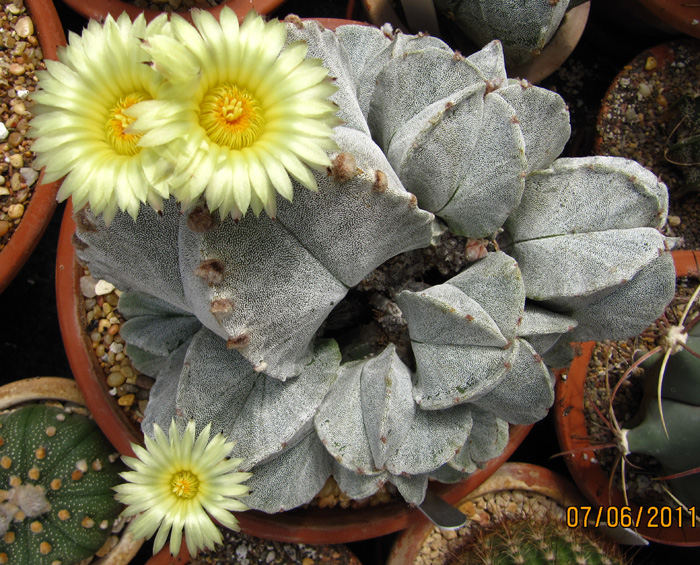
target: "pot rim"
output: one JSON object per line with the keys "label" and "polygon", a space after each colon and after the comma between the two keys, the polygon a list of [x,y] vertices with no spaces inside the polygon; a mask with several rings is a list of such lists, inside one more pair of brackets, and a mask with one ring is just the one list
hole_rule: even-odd
{"label": "pot rim", "polygon": [[[575,453],[570,453],[563,456],[568,469],[575,482],[588,500],[600,507],[615,506],[619,508],[626,506],[622,491],[615,487],[611,493],[608,487],[609,476],[602,470],[595,456],[595,452],[588,438],[583,405],[584,401],[583,390],[590,358],[596,342],[591,341],[579,344],[577,355],[571,365],[565,380],[559,377],[555,386],[555,402],[553,407],[556,432],[560,448],[564,453],[573,450],[582,450]],[[668,545],[688,547],[700,546],[700,529],[688,525],[682,528],[649,528],[646,523],[641,523],[637,530],[647,540]],[[672,251],[677,277],[685,276],[699,277],[700,251]],[[633,502],[630,502],[633,516],[641,508]]]}
{"label": "pot rim", "polygon": [[[20,223],[6,245],[0,253],[0,293],[7,287],[21,269],[41,239],[57,206],[56,197],[61,181],[43,184],[43,170],[38,179],[34,191]],[[44,58],[57,60],[57,49],[66,44],[65,34],[52,0],[25,0],[30,15],[34,24]]]}
{"label": "pot rim", "polygon": [[[505,462],[496,472],[473,491],[454,504],[458,508],[466,502],[482,496],[488,493],[506,490],[522,490],[542,495],[553,500],[562,507],[579,506],[585,505],[585,500],[572,482],[547,468],[527,463]],[[395,540],[386,565],[401,565],[414,562],[426,540],[433,530],[433,524],[423,517],[406,529]]]}
{"label": "pot rim", "polygon": [[639,0],[643,7],[647,9],[652,16],[659,19],[670,26],[674,29],[687,35],[700,39],[700,27],[697,23],[693,24],[693,21],[697,22],[700,17],[700,8],[696,6],[688,6],[689,2],[686,0]]}

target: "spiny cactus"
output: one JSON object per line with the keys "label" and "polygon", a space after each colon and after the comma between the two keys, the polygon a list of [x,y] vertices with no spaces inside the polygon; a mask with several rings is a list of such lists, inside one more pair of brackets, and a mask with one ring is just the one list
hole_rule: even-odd
{"label": "spiny cactus", "polygon": [[589,529],[577,528],[569,528],[565,522],[560,519],[545,520],[528,516],[505,517],[482,527],[477,527],[466,543],[462,546],[445,562],[450,565],[475,564],[492,565],[539,564],[555,563],[559,564],[602,565],[623,564],[627,562],[620,550],[612,542],[606,541]]}
{"label": "spiny cactus", "polygon": [[674,104],[670,111],[673,118],[670,123],[675,124],[667,143],[665,154],[666,159],[671,163],[681,168],[685,177],[685,184],[682,191],[700,191],[700,95],[685,95]]}
{"label": "spiny cactus", "polygon": [[[271,513],[308,503],[331,474],[351,498],[367,497],[389,480],[410,504],[422,502],[429,477],[457,481],[502,452],[508,440],[508,423],[531,423],[544,417],[554,398],[549,366],[568,363],[571,341],[614,338],[636,334],[658,317],[673,294],[675,279],[668,241],[659,232],[667,213],[666,187],[637,163],[617,158],[556,159],[571,133],[565,104],[557,94],[506,77],[500,43],[494,42],[466,59],[432,36],[388,35],[376,28],[348,25],[334,32],[294,19],[287,24],[287,43],[307,42],[309,56],[320,58],[338,88],[331,97],[344,124],[336,127],[330,168],[314,172],[318,193],[295,184],[292,201],[279,200],[274,220],[265,215],[222,218],[200,205],[181,213],[173,199],[165,202],[161,215],[143,206],[136,221],[119,212],[108,227],[88,209],[77,210],[76,249],[95,277],[106,279],[124,291],[118,307],[127,319],[121,333],[135,367],[156,378],[143,424],[145,434],[168,425],[173,417],[222,432],[237,444],[230,456],[244,459],[242,470],[253,470],[247,505]],[[399,348],[382,330],[368,331],[360,320],[345,329],[355,342],[341,348],[323,323],[342,309],[346,296],[367,301],[370,312],[381,304],[397,333],[408,333]],[[477,251],[469,256],[482,259],[444,276],[414,268],[424,250],[446,239]],[[368,280],[385,281],[367,298]],[[386,264],[392,257],[401,272],[394,277]]]}
{"label": "spiny cactus", "polygon": [[35,404],[0,415],[0,482],[2,486],[0,508],[0,562],[19,565],[47,565],[56,563],[73,564],[93,555],[104,545],[122,506],[114,498],[113,487],[120,482],[118,473],[124,469],[97,425],[87,417],[56,406]]}
{"label": "spiny cactus", "polygon": [[437,9],[455,22],[473,42],[480,46],[485,45],[496,38],[502,42],[507,63],[515,65],[526,63],[537,57],[556,32],[569,6],[570,0],[504,0],[497,2],[486,0],[434,0]]}

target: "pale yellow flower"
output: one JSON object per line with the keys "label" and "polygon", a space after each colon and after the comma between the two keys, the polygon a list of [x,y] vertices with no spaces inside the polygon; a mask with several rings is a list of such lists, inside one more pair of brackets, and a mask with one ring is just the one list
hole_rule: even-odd
{"label": "pale yellow flower", "polygon": [[131,525],[131,531],[135,538],[149,538],[157,531],[153,549],[155,553],[161,549],[170,533],[170,551],[174,556],[179,552],[183,530],[187,540],[187,546],[191,555],[222,542],[222,536],[211,517],[230,529],[239,530],[238,522],[230,511],[243,511],[249,508],[235,498],[249,494],[249,488],[241,483],[250,477],[251,473],[236,472],[243,460],[227,457],[234,444],[226,441],[221,433],[209,440],[211,424],[196,437],[194,421],[190,422],[181,438],[176,423],[172,420],[168,438],[158,425],[154,425],[154,440],[145,435],[145,448],[131,444],[137,457],[122,457],[125,464],[134,470],[120,473],[127,483],[115,487],[117,500],[127,505],[122,516],[137,516]]}
{"label": "pale yellow flower", "polygon": [[168,151],[174,170],[171,180],[173,192],[186,207],[204,194],[210,211],[219,209],[221,216],[241,217],[250,206],[257,215],[264,209],[272,218],[275,214],[277,192],[290,201],[294,192],[290,176],[311,191],[318,188],[309,167],[324,171],[330,164],[326,151],[337,151],[332,128],[340,123],[336,116],[337,106],[327,99],[336,89],[319,59],[306,59],[307,44],[295,41],[285,47],[286,25],[276,20],[265,23],[261,17],[251,11],[240,26],[233,10],[223,8],[218,22],[208,11],[192,11],[194,26],[174,14],[167,32],[150,36],[146,46],[155,67],[169,82],[162,98],[130,108],[129,115],[137,118],[132,130],[143,134],[138,146],[155,147],[181,142],[177,152]]}
{"label": "pale yellow flower", "polygon": [[132,23],[125,13],[115,20],[109,15],[103,25],[91,19],[81,37],[71,32],[68,46],[58,52],[60,62],[46,60],[47,70],[37,73],[40,78],[38,91],[33,95],[35,118],[31,121],[32,135],[37,138],[32,147],[38,156],[35,163],[46,168],[44,180],[49,182],[67,175],[58,194],[59,202],[71,196],[76,210],[89,203],[95,214],[103,213],[105,221],[109,223],[119,208],[135,218],[142,202],[149,202],[157,208],[168,195],[165,165],[153,149],[138,146],[139,137],[127,129],[134,119],[126,114],[127,109],[138,102],[155,98],[164,79],[146,63],[147,55],[139,38],[161,30],[168,25],[165,15],[147,25],[142,15]]}

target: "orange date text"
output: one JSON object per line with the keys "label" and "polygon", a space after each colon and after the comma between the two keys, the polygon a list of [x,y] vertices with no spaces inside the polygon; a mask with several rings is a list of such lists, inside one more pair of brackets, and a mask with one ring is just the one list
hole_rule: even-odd
{"label": "orange date text", "polygon": [[626,506],[619,507],[613,506],[609,507],[569,506],[566,512],[566,518],[567,526],[571,528],[582,527],[598,527],[603,524],[613,528],[620,526],[626,528],[670,528],[674,527],[681,528],[685,525],[696,526],[696,507],[689,507],[687,512],[680,507],[672,508],[668,506],[656,507],[652,506],[633,508]]}

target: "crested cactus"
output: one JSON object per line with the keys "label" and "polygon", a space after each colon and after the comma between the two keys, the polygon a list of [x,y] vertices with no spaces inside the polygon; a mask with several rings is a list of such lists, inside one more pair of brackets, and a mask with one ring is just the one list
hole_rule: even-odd
{"label": "crested cactus", "polygon": [[[466,59],[433,37],[387,34],[373,27],[345,25],[334,32],[294,19],[287,23],[287,44],[303,42],[334,78],[339,119],[328,169],[313,173],[318,192],[306,190],[295,180],[292,200],[278,199],[274,217],[250,214],[235,218],[209,211],[202,201],[181,213],[173,199],[165,201],[159,215],[143,205],[135,221],[119,212],[108,226],[88,209],[77,210],[76,248],[94,276],[107,279],[124,292],[118,308],[127,319],[121,333],[134,366],[156,378],[142,427],[147,435],[176,418],[221,431],[236,444],[230,456],[243,459],[242,470],[253,470],[247,505],[270,513],[307,503],[332,474],[347,495],[362,499],[390,481],[410,504],[422,502],[429,477],[457,481],[503,451],[508,439],[508,423],[530,423],[543,418],[554,399],[550,366],[568,362],[570,341],[621,337],[637,333],[660,314],[673,294],[675,278],[667,240],[658,232],[667,215],[666,187],[638,164],[617,158],[558,159],[570,132],[565,103],[556,94],[506,77],[500,44],[494,42]],[[365,332],[361,321],[345,328],[351,343],[340,343],[328,329],[347,299],[367,300],[363,289],[377,272],[382,303],[406,346],[391,342],[383,331]],[[444,238],[468,244],[480,259],[443,276],[411,267]],[[404,266],[401,276],[390,277],[389,260]],[[191,33],[208,33],[209,21]]]}
{"label": "crested cactus", "polygon": [[0,562],[21,565],[29,564],[76,563],[95,554],[107,540],[122,506],[114,500],[113,487],[120,482],[119,473],[123,468],[112,448],[96,424],[86,416],[57,407],[38,404],[25,407],[0,415],[0,479],[3,488],[0,508]]}
{"label": "crested cactus", "polygon": [[574,563],[582,565],[607,565],[628,563],[623,554],[613,543],[602,539],[591,530],[582,528],[569,528],[563,520],[537,518],[533,520],[531,516],[514,516],[495,521],[485,526],[476,528],[465,544],[456,549],[446,562],[450,565],[471,564],[481,563],[485,564],[504,565],[530,563],[535,564],[558,563]]}
{"label": "crested cactus", "polygon": [[570,0],[512,0],[493,2],[486,0],[434,0],[436,8],[449,18],[454,20],[463,32],[477,45],[482,46],[497,38],[502,42],[507,64],[520,65],[526,63],[537,57],[556,32],[563,19],[570,4]]}

